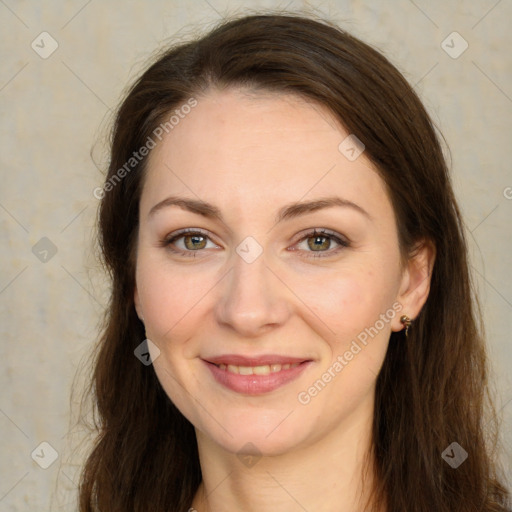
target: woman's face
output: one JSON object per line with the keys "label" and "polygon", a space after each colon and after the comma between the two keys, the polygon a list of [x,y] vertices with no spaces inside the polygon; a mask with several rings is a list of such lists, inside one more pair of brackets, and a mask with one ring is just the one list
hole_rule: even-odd
{"label": "woman's face", "polygon": [[148,338],[161,350],[153,365],[165,392],[202,435],[234,453],[250,442],[263,454],[276,454],[306,446],[321,438],[368,421],[373,412],[373,395],[376,379],[384,359],[391,330],[401,330],[400,315],[417,313],[406,306],[410,275],[401,269],[394,213],[383,182],[360,149],[325,108],[290,95],[254,94],[231,89],[222,92],[210,91],[173,127],[151,154],[140,205],[135,302]]}

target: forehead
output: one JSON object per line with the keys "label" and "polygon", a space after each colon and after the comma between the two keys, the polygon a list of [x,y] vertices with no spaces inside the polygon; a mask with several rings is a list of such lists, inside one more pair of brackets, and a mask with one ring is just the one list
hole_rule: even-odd
{"label": "forehead", "polygon": [[240,212],[250,209],[257,213],[267,209],[269,214],[278,208],[278,204],[337,194],[381,215],[391,208],[383,182],[364,153],[352,162],[340,149],[340,145],[350,134],[326,107],[297,96],[235,89],[228,89],[223,91],[213,90],[197,99],[197,105],[174,126],[151,153],[141,203],[141,213],[169,194],[180,194],[235,208]]}

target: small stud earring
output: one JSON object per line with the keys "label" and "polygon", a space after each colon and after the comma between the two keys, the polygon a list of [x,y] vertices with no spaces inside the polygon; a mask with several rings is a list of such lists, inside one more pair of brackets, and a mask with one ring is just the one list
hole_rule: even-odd
{"label": "small stud earring", "polygon": [[405,327],[405,335],[407,338],[408,334],[408,330],[412,323],[412,320],[406,315],[402,315],[400,319],[400,321]]}

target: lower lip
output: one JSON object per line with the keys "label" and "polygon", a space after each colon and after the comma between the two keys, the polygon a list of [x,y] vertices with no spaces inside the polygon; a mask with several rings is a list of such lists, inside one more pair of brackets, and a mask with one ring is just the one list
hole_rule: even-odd
{"label": "lower lip", "polygon": [[233,391],[244,394],[251,395],[257,395],[270,392],[297,378],[313,361],[306,361],[293,368],[276,372],[272,372],[267,375],[242,375],[230,372],[221,369],[214,364],[203,360],[215,378],[219,383]]}

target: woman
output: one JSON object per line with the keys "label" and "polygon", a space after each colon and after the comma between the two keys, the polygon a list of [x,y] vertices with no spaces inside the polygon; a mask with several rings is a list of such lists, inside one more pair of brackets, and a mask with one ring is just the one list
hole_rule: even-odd
{"label": "woman", "polygon": [[399,72],[377,51],[330,24],[296,16],[256,15],[226,22],[201,39],[169,49],[133,85],[119,109],[113,132],[110,169],[103,189],[99,221],[101,248],[113,281],[112,298],[92,381],[100,423],[97,443],[83,470],[80,495],[80,511],[220,511],[243,510],[388,511],[505,511],[511,504],[491,457],[489,419],[483,415],[486,402],[486,355],[473,303],[463,226],[440,145],[426,110]]}

